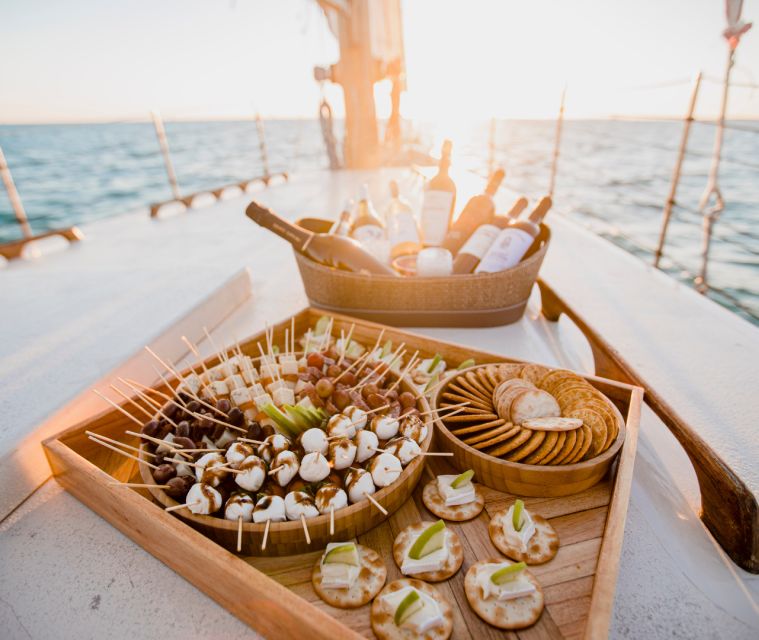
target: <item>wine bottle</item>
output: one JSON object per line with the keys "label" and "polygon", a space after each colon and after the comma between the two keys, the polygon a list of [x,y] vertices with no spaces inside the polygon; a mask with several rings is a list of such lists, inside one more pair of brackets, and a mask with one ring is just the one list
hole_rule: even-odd
{"label": "wine bottle", "polygon": [[500,167],[491,176],[485,189],[484,193],[473,196],[467,203],[455,222],[450,228],[443,242],[443,246],[455,254],[459,251],[469,237],[482,225],[491,223],[495,214],[495,204],[493,198],[505,176],[504,170]]}
{"label": "wine bottle", "polygon": [[383,275],[396,275],[394,271],[371,255],[354,239],[340,235],[314,233],[290,223],[263,206],[254,201],[247,206],[246,215],[259,225],[268,229],[289,242],[298,252],[315,261],[325,265],[349,271]]}
{"label": "wine bottle", "polygon": [[505,217],[511,220],[516,220],[525,208],[529,205],[529,201],[524,197],[519,197],[513,204],[509,211],[505,215]]}
{"label": "wine bottle", "polygon": [[421,217],[424,246],[438,246],[442,244],[450,224],[455,204],[456,190],[455,184],[448,174],[452,144],[450,140],[446,140],[443,145],[441,157],[437,174],[426,185],[424,194]]}
{"label": "wine bottle", "polygon": [[501,271],[515,266],[528,251],[540,232],[540,223],[553,204],[550,197],[543,197],[527,219],[519,219],[512,222],[500,232],[476,268],[474,273],[485,273]]}
{"label": "wine bottle", "polygon": [[385,212],[385,220],[387,227],[387,232],[391,247],[391,258],[405,255],[418,253],[421,248],[419,228],[410,204],[400,195],[397,181],[390,181],[391,200]]}
{"label": "wine bottle", "polygon": [[361,196],[358,203],[356,216],[350,231],[350,236],[359,242],[365,245],[370,245],[374,242],[385,239],[385,226],[382,221],[378,216],[370,200],[368,185],[364,184],[362,187]]}
{"label": "wine bottle", "polygon": [[352,226],[352,217],[353,201],[350,197],[346,202],[338,218],[328,232],[331,234],[342,236],[348,236]]}

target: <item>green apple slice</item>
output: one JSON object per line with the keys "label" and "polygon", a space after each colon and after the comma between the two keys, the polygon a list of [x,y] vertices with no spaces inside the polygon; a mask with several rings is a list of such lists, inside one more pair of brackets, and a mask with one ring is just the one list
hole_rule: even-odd
{"label": "green apple slice", "polygon": [[355,566],[359,566],[360,563],[356,546],[352,543],[347,543],[345,544],[334,547],[326,553],[323,562],[325,564],[330,564],[335,563],[346,564]]}
{"label": "green apple slice", "polygon": [[441,362],[442,358],[441,354],[437,353],[436,353],[431,362],[427,372],[432,373],[436,368],[440,362]]}
{"label": "green apple slice", "polygon": [[521,499],[517,499],[514,505],[512,520],[512,524],[515,531],[520,532],[524,523],[524,503]]}
{"label": "green apple slice", "polygon": [[450,486],[454,489],[458,489],[470,483],[474,475],[474,471],[470,469],[466,471],[459,475],[452,481]]}
{"label": "green apple slice", "polygon": [[518,562],[507,566],[503,567],[495,571],[490,577],[491,582],[497,585],[502,585],[517,578],[518,576],[527,566],[525,562]]}
{"label": "green apple slice", "polygon": [[474,359],[470,358],[462,362],[457,368],[458,370],[462,370],[473,366],[476,364]]}
{"label": "green apple slice", "polygon": [[419,594],[416,590],[411,590],[399,604],[394,615],[394,621],[397,627],[399,626],[425,605]]}
{"label": "green apple slice", "polygon": [[412,546],[408,554],[411,559],[418,560],[443,547],[446,527],[443,520],[439,520],[431,525],[421,533]]}
{"label": "green apple slice", "polygon": [[314,336],[322,336],[325,334],[330,322],[330,316],[321,316],[317,322],[314,328],[313,333]]}

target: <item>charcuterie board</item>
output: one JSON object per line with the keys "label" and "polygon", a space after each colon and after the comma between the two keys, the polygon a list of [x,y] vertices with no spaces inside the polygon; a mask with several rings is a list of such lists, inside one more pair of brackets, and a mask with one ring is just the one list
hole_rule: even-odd
{"label": "charcuterie board", "polygon": [[[465,522],[447,522],[448,528],[462,541],[463,565],[453,576],[431,587],[451,606],[453,638],[545,637],[550,638],[605,637],[610,621],[637,440],[642,391],[639,387],[588,376],[587,381],[613,403],[624,420],[624,441],[601,480],[576,494],[557,497],[522,497],[480,484],[485,507],[477,517]],[[324,551],[323,545],[301,554],[271,556],[234,554],[234,544],[216,541],[193,528],[193,522],[166,512],[147,489],[119,487],[120,482],[144,483],[139,462],[98,445],[86,431],[140,447],[140,439],[123,435],[135,426],[123,413],[115,408],[63,432],[43,443],[54,475],[64,488],[246,623],[267,637],[373,637],[369,603],[353,609],[336,609],[319,598],[312,583],[312,570]],[[480,561],[501,556],[487,529],[493,516],[514,504],[521,497],[527,509],[547,519],[561,541],[554,559],[530,568],[545,596],[545,608],[535,624],[521,631],[505,632],[485,623],[468,603],[464,584],[468,569]],[[354,541],[375,551],[385,561],[387,585],[403,577],[393,558],[393,542],[406,527],[438,518],[424,506],[423,488],[441,474],[461,473],[456,458],[426,456],[406,477],[407,498],[391,507],[387,517],[360,531]],[[334,315],[332,331],[353,332],[354,339],[369,344],[384,330],[384,339],[403,344],[427,360],[438,354],[451,370],[473,359],[478,364],[507,362],[501,357],[352,318]],[[273,341],[282,341],[293,326],[300,336],[324,314],[320,310],[308,309],[272,328]],[[261,333],[240,342],[240,351],[254,356],[267,337]],[[439,450],[435,432],[429,450]],[[218,363],[218,358],[203,363],[210,368]],[[274,531],[269,544],[278,544]]]}

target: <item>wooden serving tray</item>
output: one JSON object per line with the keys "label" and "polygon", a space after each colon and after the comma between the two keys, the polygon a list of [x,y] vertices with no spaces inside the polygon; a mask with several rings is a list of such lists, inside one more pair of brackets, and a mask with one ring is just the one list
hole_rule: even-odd
{"label": "wooden serving tray", "polygon": [[[43,443],[53,474],[63,487],[136,542],[265,637],[326,639],[372,637],[368,605],[352,610],[335,609],[319,600],[311,585],[311,571],[322,550],[285,557],[237,557],[152,501],[149,492],[117,486],[113,480],[141,482],[137,463],[102,448],[85,437],[85,429],[127,441],[123,431],[133,425],[116,410],[111,410],[70,428]],[[483,487],[487,503],[482,514],[468,523],[447,523],[462,539],[465,557],[462,569],[448,581],[434,585],[454,608],[453,638],[603,638],[608,633],[636,449],[642,388],[599,378],[588,378],[613,400],[625,417],[627,433],[623,447],[610,475],[593,487],[575,495],[557,498],[525,498],[525,503],[533,512],[547,517],[560,536],[561,545],[557,556],[544,566],[530,567],[545,591],[546,608],[535,626],[517,633],[499,631],[480,620],[469,607],[462,587],[467,569],[478,560],[500,556],[488,537],[487,526],[492,514],[511,505],[516,496]],[[376,550],[386,561],[389,582],[402,576],[392,559],[392,544],[397,534],[409,524],[436,518],[425,509],[420,496],[424,485],[437,474],[451,471],[450,462],[442,458],[430,458],[421,480],[409,499],[387,520],[358,537],[359,542]],[[405,342],[426,358],[439,351],[452,367],[472,357],[478,362],[502,362],[505,358],[394,329],[385,328],[385,338]],[[335,332],[355,324],[354,339],[372,343],[383,326],[335,314]],[[299,332],[314,324],[322,313],[309,307],[294,318]],[[289,326],[289,319],[276,327],[275,336]],[[262,340],[261,334],[247,342]]]}

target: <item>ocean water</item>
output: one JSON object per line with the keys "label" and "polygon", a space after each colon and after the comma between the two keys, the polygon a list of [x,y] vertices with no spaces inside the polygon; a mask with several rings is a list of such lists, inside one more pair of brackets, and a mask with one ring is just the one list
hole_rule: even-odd
{"label": "ocean water", "polygon": [[[150,122],[76,125],[0,126],[0,141],[35,232],[131,211],[171,197],[154,131]],[[680,122],[599,120],[565,122],[554,197],[556,212],[572,218],[650,263],[657,240],[682,126]],[[709,269],[710,297],[759,325],[759,122],[741,121],[726,133],[719,184],[727,206],[714,228]],[[174,166],[183,192],[190,193],[262,174],[262,168],[255,122],[166,123]],[[674,277],[689,283],[699,271],[703,221],[696,209],[707,180],[715,127],[697,122],[693,128],[677,199],[679,204],[671,220],[662,267]],[[494,161],[506,168],[509,187],[534,199],[545,193],[549,180],[555,123],[544,121],[499,121],[496,126]],[[265,125],[271,171],[292,171],[328,166],[318,122],[272,120]],[[486,173],[489,159],[489,124],[481,122],[456,133],[456,154],[462,163]],[[0,193],[0,243],[21,236],[8,202]],[[418,122],[413,133],[424,146],[448,133]]]}

